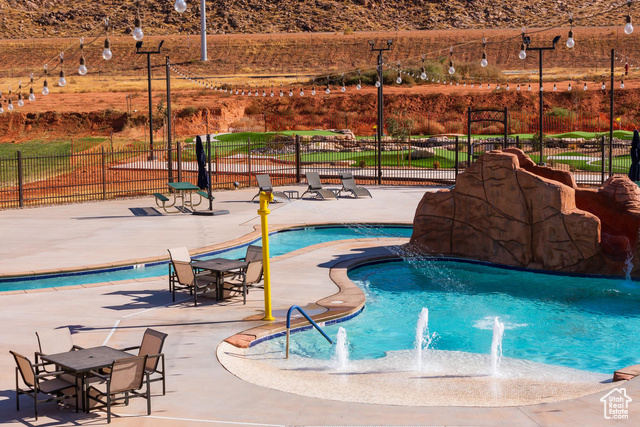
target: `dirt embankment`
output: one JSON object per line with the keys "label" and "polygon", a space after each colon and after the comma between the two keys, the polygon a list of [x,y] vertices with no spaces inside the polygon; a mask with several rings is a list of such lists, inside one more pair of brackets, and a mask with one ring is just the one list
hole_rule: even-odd
{"label": "dirt embankment", "polygon": [[[375,116],[377,96],[374,88],[363,88],[361,92],[352,88],[345,94],[284,97],[262,97],[232,96],[210,91],[180,91],[174,95],[176,99],[172,106],[174,133],[177,137],[205,133],[207,121],[211,132],[225,132],[237,121],[248,115],[259,117],[263,115],[294,117],[298,115],[314,116],[349,114],[359,116]],[[92,102],[88,106],[85,94],[71,94],[42,96],[33,104],[29,103],[13,112],[0,115],[0,143],[24,141],[34,139],[50,139],[80,136],[117,134],[131,128],[144,127],[148,122],[148,109],[145,97],[138,97],[128,114],[125,95],[117,93],[105,93],[91,94]],[[428,115],[433,118],[457,115],[462,119],[468,108],[507,108],[511,111],[538,113],[538,90],[516,92],[513,87],[509,92],[504,90],[491,92],[453,86],[435,86],[417,86],[411,89],[392,87],[385,88],[385,114]],[[554,92],[545,86],[545,112],[555,107],[596,116],[609,114],[609,92],[595,89]],[[628,122],[640,123],[640,88],[616,91],[614,113],[616,117],[622,117]],[[154,111],[154,126],[157,130],[163,125],[162,112]],[[153,102],[155,107],[166,104],[162,96],[155,96]]]}

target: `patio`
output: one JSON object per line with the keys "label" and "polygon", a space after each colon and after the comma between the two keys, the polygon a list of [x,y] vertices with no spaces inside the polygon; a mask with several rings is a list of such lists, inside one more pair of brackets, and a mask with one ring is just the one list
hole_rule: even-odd
{"label": "patio", "polygon": [[[72,424],[85,425],[106,424],[105,413],[76,414],[72,409],[58,410],[54,404],[43,404],[38,422],[34,424],[32,406],[23,398],[20,412],[15,412],[14,363],[8,352],[11,348],[28,356],[38,347],[34,331],[68,325],[72,329],[74,342],[82,346],[108,345],[119,348],[137,344],[148,326],[168,334],[164,349],[167,363],[167,396],[161,396],[159,384],[152,384],[152,416],[144,416],[144,402],[132,401],[130,405],[116,407],[113,424],[142,426],[212,424],[216,425],[391,424],[506,425],[602,425],[604,420],[600,393],[569,401],[522,407],[486,408],[433,407],[377,405],[318,399],[278,391],[247,383],[228,372],[216,359],[216,348],[225,338],[261,323],[246,319],[263,311],[262,291],[251,291],[245,306],[239,298],[218,304],[207,300],[195,307],[187,294],[173,305],[165,277],[86,286],[0,294],[0,321],[4,326],[0,339],[0,406],[0,423],[40,425]],[[215,206],[231,210],[231,215],[209,218],[186,215],[134,216],[129,209],[153,206],[151,198],[7,211],[0,212],[0,222],[11,225],[3,230],[4,244],[0,252],[0,271],[4,273],[84,266],[166,256],[166,248],[177,246],[193,248],[222,244],[251,233],[258,224],[257,203],[248,203],[256,189],[216,193]],[[329,277],[329,268],[344,258],[360,254],[366,248],[402,243],[401,240],[358,239],[354,241],[319,245],[271,260],[274,314],[280,319],[292,303],[313,309],[315,302],[336,292],[337,288]],[[343,199],[336,202],[303,201],[271,205],[270,228],[296,224],[367,222],[412,223],[415,208],[426,188],[370,186],[374,198],[357,200]],[[640,396],[640,381],[620,383],[632,398]],[[630,405],[630,423],[640,417],[640,407],[635,402]]]}

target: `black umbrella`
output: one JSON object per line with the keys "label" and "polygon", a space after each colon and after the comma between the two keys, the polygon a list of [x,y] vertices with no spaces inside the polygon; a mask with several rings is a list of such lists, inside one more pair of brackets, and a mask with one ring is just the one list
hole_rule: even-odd
{"label": "black umbrella", "polygon": [[196,141],[196,155],[198,167],[198,177],[197,186],[201,189],[207,189],[209,186],[209,179],[208,174],[206,168],[206,157],[204,148],[200,136],[197,136]]}
{"label": "black umbrella", "polygon": [[640,164],[639,166],[640,158],[640,134],[638,130],[634,130],[634,132],[631,147],[631,164],[628,177],[633,181],[640,181]]}

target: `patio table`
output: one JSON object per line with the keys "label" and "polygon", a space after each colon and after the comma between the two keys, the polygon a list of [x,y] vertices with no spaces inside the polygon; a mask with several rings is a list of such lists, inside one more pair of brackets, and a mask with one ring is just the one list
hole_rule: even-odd
{"label": "patio table", "polygon": [[124,351],[105,346],[95,347],[48,355],[40,355],[41,360],[57,365],[63,370],[74,375],[81,377],[82,401],[84,411],[88,413],[88,408],[86,392],[86,380],[90,371],[94,371],[111,366],[114,361],[123,358],[133,357],[133,355]]}
{"label": "patio table", "polygon": [[223,296],[222,286],[225,273],[234,272],[247,267],[248,263],[247,261],[238,260],[223,258],[215,258],[213,259],[193,262],[192,265],[196,269],[209,271],[217,277],[216,296],[219,302]]}

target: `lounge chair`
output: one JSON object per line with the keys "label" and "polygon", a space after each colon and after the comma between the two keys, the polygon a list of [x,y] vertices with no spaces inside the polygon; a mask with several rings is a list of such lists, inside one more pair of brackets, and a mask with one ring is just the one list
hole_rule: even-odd
{"label": "lounge chair", "polygon": [[[14,358],[17,366],[15,371],[16,379],[16,407],[19,412],[19,396],[22,394],[32,397],[34,401],[35,420],[38,420],[38,403],[54,401],[62,401],[72,397],[76,398],[76,411],[78,407],[78,382],[70,383],[60,378],[62,371],[39,373],[38,370],[44,364],[33,364],[24,356],[15,352],[10,351]],[[21,376],[23,382],[27,387],[27,389],[20,388],[19,383],[19,376]],[[37,399],[39,394],[44,394],[46,398]]]}
{"label": "lounge chair", "polygon": [[302,194],[301,198],[308,193],[314,194],[316,198],[318,198],[322,200],[331,199],[337,200],[337,196],[333,191],[329,190],[323,188],[318,172],[307,172],[305,175],[308,185],[308,189]]}
{"label": "lounge chair", "polygon": [[[115,360],[109,369],[110,374],[107,376],[94,372],[91,373],[106,383],[106,390],[102,391],[95,386],[91,386],[88,391],[89,407],[94,408],[106,407],[107,413],[107,423],[111,422],[111,405],[116,402],[124,400],[127,405],[130,398],[137,397],[141,397],[147,399],[147,415],[151,415],[151,400],[149,382],[149,377],[145,373],[145,368],[147,361],[147,355]],[[146,382],[146,389],[143,393],[141,390]]]}
{"label": "lounge chair", "polygon": [[215,289],[217,293],[218,278],[208,273],[198,273],[196,274],[190,262],[175,260],[177,261],[172,261],[173,268],[176,274],[176,281],[173,285],[172,294],[173,301],[175,302],[175,291],[178,289],[188,289],[194,297],[194,305],[197,306],[197,300],[198,296],[211,291],[213,289]]}
{"label": "lounge chair", "polygon": [[[145,374],[149,377],[148,382],[162,381],[163,396],[166,394],[165,373],[165,359],[162,350],[165,339],[169,335],[149,328],[147,328],[144,333],[141,344],[137,346],[134,346],[121,349],[123,351],[129,351],[138,349],[138,356],[147,356],[145,367]],[[160,374],[154,378],[150,377],[155,374]],[[103,371],[110,373],[107,368]],[[158,366],[160,361],[160,367]]]}
{"label": "lounge chair", "polygon": [[248,288],[249,286],[258,284],[262,279],[263,271],[262,248],[259,246],[251,245],[247,247],[247,253],[244,260],[248,262],[247,267],[232,275],[225,277],[222,287],[224,296],[226,290],[228,293],[237,292],[242,292],[243,298],[243,303],[246,304],[246,296],[248,293]]}
{"label": "lounge chair", "polygon": [[363,187],[358,187],[353,176],[351,172],[343,172],[341,176],[343,186],[338,194],[340,195],[344,192],[351,193],[352,197],[356,198],[365,197],[372,197],[371,193],[367,189]]}
{"label": "lounge chair", "polygon": [[259,188],[259,192],[252,199],[253,202],[259,196],[261,191],[271,192],[274,198],[274,202],[290,202],[290,198],[283,192],[279,191],[274,191],[271,184],[270,180],[270,176],[267,174],[256,174],[256,178]]}
{"label": "lounge chair", "polygon": [[[191,262],[192,260],[188,250],[186,247],[179,247],[175,248],[168,249],[170,256],[171,261]],[[173,265],[170,261],[169,266],[169,291],[173,293],[173,286],[177,281],[177,277],[173,268]]]}

